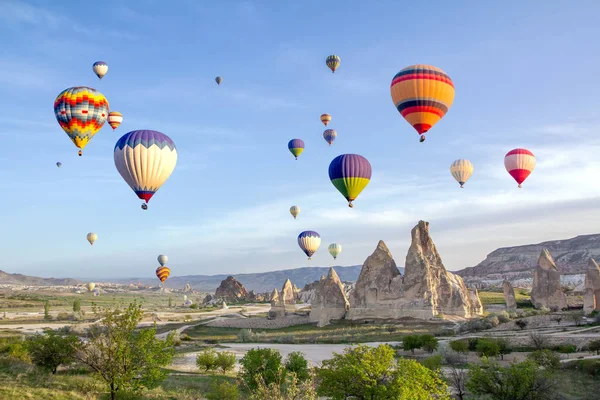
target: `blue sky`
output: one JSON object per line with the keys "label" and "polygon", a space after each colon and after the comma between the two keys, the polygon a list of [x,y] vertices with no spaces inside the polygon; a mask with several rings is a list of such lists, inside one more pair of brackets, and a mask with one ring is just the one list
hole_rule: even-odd
{"label": "blue sky", "polygon": [[[598,50],[600,2],[580,1],[575,7],[567,1],[493,2],[460,1],[405,5],[398,1],[263,2],[148,1],[105,1],[99,3],[0,0],[0,136],[2,140],[0,180],[0,249],[5,256],[1,270],[45,276],[108,277],[153,276],[158,253],[168,254],[173,275],[251,272],[332,264],[326,248],[331,241],[343,244],[340,265],[361,264],[381,239],[387,242],[398,264],[403,266],[412,227],[421,219],[429,221],[433,238],[448,269],[454,270],[475,265],[496,248],[600,232],[600,138]],[[143,213],[138,199],[116,171],[111,153],[119,136],[136,129],[154,129],[168,134],[177,144],[179,159],[176,169]],[[433,64],[447,71],[457,88],[454,105],[422,145],[412,127],[395,111],[388,88],[396,71],[415,63]],[[86,148],[82,158],[54,118],[52,103],[60,90],[81,84],[97,88],[124,117],[124,122],[114,133],[107,123]],[[351,209],[329,181],[326,170],[331,160],[341,153],[358,153],[371,160],[373,178]],[[538,164],[521,191],[503,167],[504,154],[515,147],[526,147],[536,155]],[[317,230],[324,241],[309,265],[297,244],[297,234],[304,230]],[[470,158],[476,170],[462,191],[447,169],[456,158]],[[338,138],[330,148],[323,139],[319,115],[325,111],[334,117],[329,127],[338,130]],[[286,148],[290,138],[303,138],[307,148],[296,162]],[[109,73],[99,83],[90,66],[99,59],[108,62]],[[334,75],[324,65],[328,54],[338,54],[343,62]],[[295,222],[287,210],[295,203],[303,209]],[[84,238],[90,230],[100,237],[92,248]],[[219,88],[213,80],[219,74],[225,79]]]}

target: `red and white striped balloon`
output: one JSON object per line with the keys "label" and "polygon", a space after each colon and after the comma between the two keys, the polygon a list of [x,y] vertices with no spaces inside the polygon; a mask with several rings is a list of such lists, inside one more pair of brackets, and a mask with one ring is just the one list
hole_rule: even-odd
{"label": "red and white striped balloon", "polygon": [[505,167],[508,172],[515,180],[518,184],[518,187],[521,188],[523,183],[531,173],[535,167],[536,161],[535,156],[529,150],[522,148],[518,148],[510,151],[506,154],[504,161]]}

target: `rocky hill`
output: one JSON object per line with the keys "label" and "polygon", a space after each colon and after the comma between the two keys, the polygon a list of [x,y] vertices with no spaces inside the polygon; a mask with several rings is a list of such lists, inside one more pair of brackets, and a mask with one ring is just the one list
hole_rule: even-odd
{"label": "rocky hill", "polygon": [[5,272],[0,269],[0,284],[11,284],[29,286],[63,286],[78,285],[84,283],[75,279],[67,278],[45,278],[30,276],[19,274],[13,274]]}
{"label": "rocky hill", "polygon": [[570,239],[550,241],[536,244],[502,248],[497,249],[488,255],[485,260],[475,266],[454,272],[462,277],[469,286],[485,287],[491,284],[501,283],[505,278],[520,287],[532,280],[532,272],[536,266],[538,256],[543,249],[549,250],[561,275],[584,274],[590,258],[600,259],[600,234],[578,236]]}

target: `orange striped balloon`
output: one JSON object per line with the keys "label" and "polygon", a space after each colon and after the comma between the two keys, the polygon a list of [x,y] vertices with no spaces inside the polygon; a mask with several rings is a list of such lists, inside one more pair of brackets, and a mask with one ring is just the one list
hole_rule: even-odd
{"label": "orange striped balloon", "polygon": [[122,123],[123,119],[123,115],[119,112],[115,111],[111,111],[108,115],[108,122],[109,124],[112,128],[114,130]]}
{"label": "orange striped balloon", "polygon": [[170,274],[170,270],[169,268],[165,266],[162,266],[156,269],[156,275],[161,282],[163,283],[166,281]]}
{"label": "orange striped balloon", "polygon": [[[421,135],[427,132],[444,116],[452,105],[455,95],[455,91],[453,83],[449,76],[442,70],[433,66],[420,64],[410,66],[403,69],[395,75],[391,83],[391,96],[395,106],[399,112],[413,127]],[[425,140],[423,135],[420,142]]]}

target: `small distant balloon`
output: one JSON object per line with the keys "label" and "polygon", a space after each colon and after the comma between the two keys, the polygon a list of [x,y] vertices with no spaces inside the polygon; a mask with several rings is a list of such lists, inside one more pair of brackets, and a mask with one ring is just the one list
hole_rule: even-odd
{"label": "small distant balloon", "polygon": [[521,188],[523,183],[534,170],[536,163],[535,157],[531,151],[523,148],[518,148],[512,150],[507,153],[504,159],[505,167],[507,171],[513,178],[518,183],[518,187]]}
{"label": "small distant balloon", "polygon": [[105,76],[108,71],[108,66],[106,62],[102,61],[98,61],[93,64],[93,70],[100,80]]}
{"label": "small distant balloon", "polygon": [[288,148],[290,152],[294,155],[296,160],[297,160],[299,155],[304,151],[305,146],[304,142],[300,139],[293,139],[288,142]]}
{"label": "small distant balloon", "polygon": [[294,219],[299,215],[300,211],[300,207],[298,206],[293,206],[290,208],[290,212]]}
{"label": "small distant balloon", "polygon": [[223,80],[224,79],[220,76],[217,76],[215,79],[216,82],[219,86]]}
{"label": "small distant balloon", "polygon": [[86,285],[87,288],[89,292],[93,291],[95,287],[95,283],[93,282],[88,282]]}
{"label": "small distant balloon", "polygon": [[57,162],[56,164],[59,169],[62,165],[62,163],[61,162]]}
{"label": "small distant balloon", "polygon": [[474,169],[473,164],[469,160],[463,159],[458,159],[453,162],[450,167],[450,171],[452,175],[459,184],[462,189],[465,184],[472,174]]}
{"label": "small distant balloon", "polygon": [[157,259],[160,265],[163,266],[168,262],[168,257],[166,255],[162,255],[162,254],[158,256]]}
{"label": "small distant balloon", "polygon": [[114,130],[122,123],[123,119],[123,115],[119,112],[115,111],[111,111],[108,115],[108,122],[109,124],[112,128]]}
{"label": "small distant balloon", "polygon": [[340,56],[335,55],[331,55],[327,57],[326,62],[327,67],[331,69],[332,73],[334,73],[336,69],[340,66],[341,60]]}
{"label": "small distant balloon", "polygon": [[329,245],[328,248],[329,253],[333,256],[334,260],[335,260],[342,250],[342,246],[341,245],[336,243],[333,243]]}
{"label": "small distant balloon", "polygon": [[325,113],[320,116],[320,118],[321,122],[326,126],[327,126],[329,122],[330,122],[332,118],[330,114]]}
{"label": "small distant balloon", "polygon": [[88,242],[92,245],[93,245],[95,241],[96,241],[98,237],[96,233],[93,232],[89,232],[86,237]]}
{"label": "small distant balloon", "polygon": [[328,129],[324,131],[323,136],[326,142],[331,146],[331,145],[335,140],[337,136],[337,132],[335,130],[331,129]]}
{"label": "small distant balloon", "polygon": [[357,154],[344,154],[337,157],[330,163],[329,170],[329,177],[332,183],[337,189],[348,201],[349,207],[354,207],[352,203],[369,183],[372,173],[371,166],[368,160],[362,156]]}
{"label": "small distant balloon", "polygon": [[317,232],[313,231],[304,231],[299,234],[298,238],[298,242],[299,246],[304,253],[308,256],[308,260],[311,260],[312,255],[317,251],[320,246],[321,242],[320,236]]}

